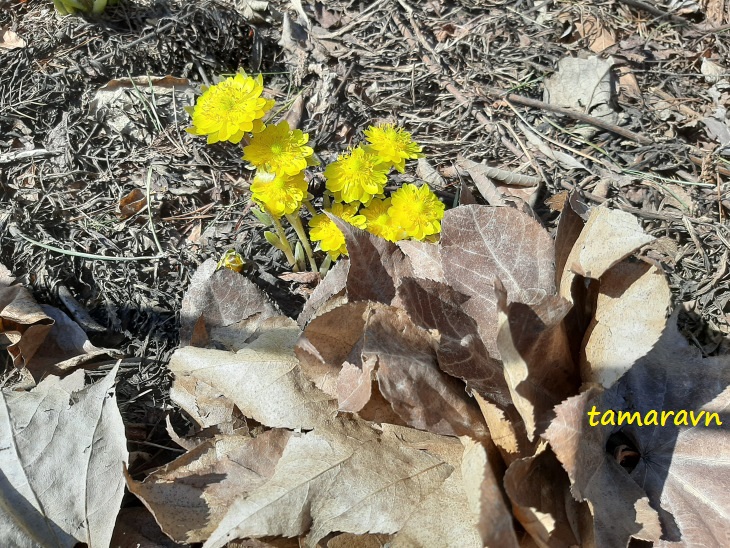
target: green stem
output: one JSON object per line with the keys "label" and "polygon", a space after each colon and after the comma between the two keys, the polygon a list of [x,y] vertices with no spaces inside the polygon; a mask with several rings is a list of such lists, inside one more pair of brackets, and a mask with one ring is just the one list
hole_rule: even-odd
{"label": "green stem", "polygon": [[311,272],[317,272],[318,268],[315,260],[313,254],[306,231],[304,229],[301,219],[298,215],[286,215],[286,218],[294,229],[302,244],[310,264]]}
{"label": "green stem", "polygon": [[317,213],[317,212],[311,203],[309,199],[306,199],[302,201],[306,208],[313,217],[318,214]]}
{"label": "green stem", "polygon": [[296,264],[296,260],[290,245],[286,237],[285,232],[278,218],[271,214],[271,212],[267,211],[271,217],[273,221],[273,223],[283,247],[283,251],[287,259],[293,268]]}

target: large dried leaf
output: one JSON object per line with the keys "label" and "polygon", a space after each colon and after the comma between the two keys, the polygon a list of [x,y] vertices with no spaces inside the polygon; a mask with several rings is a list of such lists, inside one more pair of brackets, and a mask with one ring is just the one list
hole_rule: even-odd
{"label": "large dried leaf", "polygon": [[270,481],[232,503],[229,511],[204,546],[208,548],[217,548],[236,538],[268,536],[300,536],[309,530],[306,545],[312,547],[333,530],[358,534],[397,532],[421,502],[451,475],[453,467],[437,456],[428,452],[405,447],[398,436],[388,430],[379,432],[365,422],[342,418],[308,433],[292,435]]}
{"label": "large dried leaf", "polygon": [[536,434],[542,433],[554,416],[553,407],[578,391],[580,380],[577,368],[572,359],[568,334],[563,320],[571,307],[570,303],[557,296],[546,297],[534,305],[519,303],[507,303],[507,294],[498,287],[499,327],[497,341],[513,403],[523,419],[529,441],[533,440]]}
{"label": "large dried leaf", "polygon": [[261,323],[268,318],[279,314],[274,306],[263,292],[249,279],[226,268],[216,270],[218,264],[211,258],[202,264],[194,274],[182,303],[181,315],[180,346],[192,345],[204,348],[213,340],[232,350],[242,348],[255,334]]}
{"label": "large dried leaf", "polygon": [[582,378],[584,382],[594,382],[608,388],[619,378],[640,358],[648,353],[659,339],[666,325],[666,317],[670,304],[670,288],[662,271],[648,264],[624,261],[610,269],[602,276],[593,318],[586,334],[581,363]]}
{"label": "large dried leaf", "polygon": [[462,309],[476,320],[483,343],[493,357],[500,358],[496,342],[497,332],[497,300],[494,289],[495,281],[500,280],[504,285],[511,301],[532,304],[555,292],[554,275],[554,253],[552,237],[537,222],[518,210],[512,208],[469,205],[447,211],[442,222],[441,253],[445,277],[454,289],[470,297]]}
{"label": "large dried leaf", "polygon": [[438,338],[436,349],[438,363],[441,369],[451,375],[464,380],[470,390],[474,390],[486,398],[502,407],[510,406],[510,392],[505,380],[501,363],[490,355],[480,337],[476,321],[464,312],[463,307],[468,298],[446,284],[431,281],[406,278],[402,282],[398,290],[400,300],[414,322],[424,329],[437,330]]}
{"label": "large dried leaf", "polygon": [[254,438],[238,435],[219,436],[203,443],[150,475],[141,483],[128,478],[129,490],[140,498],[150,510],[165,533],[179,543],[204,542],[216,528],[227,511],[231,501],[258,488],[271,478],[291,435],[291,431],[275,429],[265,432]]}
{"label": "large dried leaf", "polygon": [[341,306],[313,320],[306,328],[298,344],[299,354],[306,370],[315,373],[319,386],[326,386],[321,373],[330,378],[337,374],[336,387],[331,382],[327,390],[336,390],[340,410],[359,412],[367,406],[376,391],[390,404],[397,415],[407,424],[413,427],[444,435],[469,435],[482,439],[487,433],[477,405],[466,393],[463,383],[445,374],[439,368],[433,346],[433,336],[415,325],[403,310],[377,303],[358,302]]}
{"label": "large dried leaf", "polygon": [[78,543],[102,547],[109,546],[114,524],[124,492],[123,466],[128,461],[124,428],[113,391],[116,366],[103,379],[84,388],[84,372],[78,371],[62,379],[49,376],[30,392],[1,392],[0,397],[0,480],[0,544],[4,546],[63,546],[72,547]]}
{"label": "large dried leaf", "polygon": [[504,502],[501,489],[487,458],[487,452],[483,446],[466,437],[461,438],[461,444],[453,440],[446,441],[423,438],[417,434],[409,436],[406,429],[396,429],[405,444],[414,447],[418,447],[436,453],[454,467],[454,472],[416,508],[410,518],[397,534],[392,544],[393,548],[406,548],[414,546],[441,546],[459,548],[490,546],[510,548],[517,546],[512,516]]}
{"label": "large dried leaf", "polygon": [[589,213],[587,222],[576,238],[576,234],[582,225],[579,217],[585,217],[586,211],[582,204],[572,195],[562,215],[556,241],[557,277],[560,295],[574,305],[565,321],[570,338],[572,354],[576,363],[580,363],[584,344],[584,336],[593,318],[598,284],[592,281],[600,279],[603,274],[654,238],[645,234],[636,218],[628,213],[603,207],[594,208]]}
{"label": "large dried leaf", "polygon": [[580,542],[579,532],[575,530],[577,519],[578,504],[572,497],[569,490],[570,485],[568,477],[553,452],[542,446],[535,456],[520,459],[512,463],[505,473],[504,482],[506,491],[512,502],[515,516],[530,534],[540,548],[568,548],[572,546],[586,546]]}
{"label": "large dried leaf", "polygon": [[[557,71],[544,81],[544,100],[552,105],[560,107],[569,108],[581,113],[588,113],[609,123],[618,123],[618,114],[614,108],[614,85],[611,69],[616,63],[614,59],[610,57],[606,59],[596,56],[585,58],[571,57],[567,56],[561,59],[558,64]],[[591,136],[596,132],[595,128],[591,128],[586,133]]]}
{"label": "large dried leaf", "polygon": [[[730,541],[727,525],[730,519],[730,501],[727,496],[730,485],[730,468],[726,456],[730,451],[730,433],[727,414],[730,403],[730,357],[702,358],[699,351],[690,347],[677,331],[675,314],[650,353],[638,361],[611,389],[604,391],[595,389],[568,400],[557,408],[557,418],[545,434],[571,479],[574,495],[591,503],[595,517],[596,538],[600,547],[624,545],[632,535],[655,541],[662,535],[662,543],[679,542],[686,546],[726,546]],[[606,411],[638,413],[643,420],[651,410],[658,414],[660,424],[662,411],[683,412],[679,417],[690,416],[676,424],[672,415],[664,426],[628,424],[618,425],[618,417],[614,415],[614,424],[589,426],[587,413],[594,408],[600,413]],[[635,449],[638,454],[638,462],[630,473],[616,462]],[[651,510],[642,500],[647,494],[651,508],[658,509],[662,532],[652,523]],[[706,426],[709,412],[717,412],[723,426]],[[607,447],[617,447],[615,455],[607,453]]]}
{"label": "large dried leaf", "polygon": [[91,362],[102,358],[107,359],[115,353],[111,350],[97,347],[92,345],[83,329],[67,315],[59,309],[46,305],[39,305],[45,315],[53,321],[51,328],[45,336],[43,343],[25,365],[37,380],[49,374],[63,375],[76,368],[83,366],[90,366]]}
{"label": "large dried leaf", "polygon": [[293,351],[294,345],[300,333],[296,322],[287,318],[280,317],[267,319],[260,329],[260,336],[237,353],[183,346],[172,355],[168,368],[177,375],[189,375],[211,386],[233,402],[243,414],[271,427],[298,428],[312,428],[327,418],[335,415],[337,409],[336,402],[319,390],[303,375]]}

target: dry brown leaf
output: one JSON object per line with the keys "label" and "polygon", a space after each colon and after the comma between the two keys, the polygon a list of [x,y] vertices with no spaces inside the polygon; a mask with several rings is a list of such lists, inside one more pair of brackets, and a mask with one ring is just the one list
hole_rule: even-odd
{"label": "dry brown leaf", "polygon": [[476,199],[471,191],[463,178],[460,183],[459,200],[459,205],[472,205],[477,204]]}
{"label": "dry brown leaf", "polygon": [[189,375],[211,386],[233,402],[243,414],[271,427],[300,428],[312,428],[337,412],[336,402],[331,397],[317,389],[304,375],[299,367],[293,349],[300,332],[295,322],[287,318],[272,318],[263,323],[261,335],[254,341],[236,353],[191,347],[181,347],[172,355],[168,368],[177,375]]}
{"label": "dry brown leaf", "polygon": [[597,18],[590,14],[584,14],[580,21],[576,21],[575,25],[582,38],[587,39],[589,47],[594,53],[599,53],[616,44],[614,33],[608,28]]}
{"label": "dry brown leaf", "polygon": [[469,390],[473,390],[502,407],[510,406],[510,393],[504,377],[501,363],[490,356],[480,337],[476,321],[465,313],[463,309],[468,297],[456,291],[446,284],[425,280],[405,278],[398,289],[399,298],[414,323],[427,330],[436,330],[438,338],[436,350],[439,367],[448,374],[464,380]]}
{"label": "dry brown leaf", "polygon": [[510,202],[526,205],[528,209],[534,205],[537,194],[540,189],[539,179],[533,178],[535,182],[531,184],[525,184],[532,179],[527,176],[491,168],[486,165],[459,156],[456,163],[457,167],[467,172],[470,176],[480,193],[489,204],[495,206],[509,205]]}
{"label": "dry brown leaf", "polygon": [[53,319],[47,316],[33,298],[28,290],[20,285],[14,284],[14,279],[9,275],[5,275],[0,288],[0,340],[5,344],[14,364],[18,368],[24,367],[43,343],[53,324]]}
{"label": "dry brown leaf", "polygon": [[525,451],[529,444],[528,444],[520,418],[515,408],[513,407],[506,410],[517,416],[517,420],[510,420],[506,411],[501,409],[494,404],[486,400],[476,392],[474,396],[481,410],[487,424],[490,435],[490,437],[499,450],[505,463],[509,464],[519,457],[520,452]]}
{"label": "dry brown leaf", "polygon": [[581,361],[581,374],[583,382],[596,382],[608,389],[619,378],[640,358],[648,353],[659,339],[666,325],[666,316],[670,306],[671,292],[663,272],[655,267],[645,263],[623,261],[607,271],[601,278],[594,316],[586,334]]}
{"label": "dry brown leaf", "polygon": [[270,317],[278,315],[275,307],[264,293],[249,279],[225,268],[217,270],[216,260],[210,259],[202,264],[193,276],[182,303],[180,337],[180,346],[187,346],[195,342],[195,346],[205,347],[212,341],[218,342],[228,349],[235,350],[241,348],[252,338],[263,321]]}
{"label": "dry brown leaf", "polygon": [[48,376],[30,392],[14,391],[0,392],[0,476],[0,545],[24,547],[40,546],[73,547],[79,542],[91,546],[108,546],[124,491],[123,467],[128,457],[123,423],[118,409],[113,387],[118,366],[115,366],[104,378],[94,384],[84,387],[84,372],[77,371],[63,379]]}
{"label": "dry brown leaf", "polygon": [[461,464],[462,481],[473,513],[478,516],[477,529],[485,546],[509,547],[517,544],[511,517],[504,500],[504,495],[498,476],[495,476],[495,466],[489,462],[489,456],[483,446],[462,437],[462,442],[465,448]]}
{"label": "dry brown leaf", "polygon": [[565,201],[564,205],[561,209],[561,215],[558,224],[555,240],[555,254],[556,286],[560,286],[564,271],[569,257],[585,225],[582,214],[587,216],[588,207],[580,200],[578,193],[570,193]]}
{"label": "dry brown leaf", "polygon": [[349,260],[345,258],[341,258],[328,272],[323,280],[317,286],[309,297],[297,319],[298,324],[302,329],[315,317],[329,310],[347,302],[347,298],[344,294],[349,270]]}
{"label": "dry brown leaf", "polygon": [[90,367],[95,360],[107,359],[116,353],[112,350],[96,347],[92,345],[83,329],[63,312],[57,308],[46,305],[40,305],[42,312],[54,322],[46,335],[40,348],[34,353],[32,358],[25,365],[37,381],[48,374],[64,375],[70,371],[79,367]]}
{"label": "dry brown leaf", "polygon": [[655,238],[646,234],[641,227],[637,218],[629,213],[598,206],[591,211],[589,219],[572,248],[561,276],[560,295],[572,302],[570,290],[576,274],[587,278],[598,279],[610,268]]}
{"label": "dry brown leaf", "polygon": [[5,343],[15,366],[20,369],[26,368],[36,382],[49,374],[63,375],[76,368],[102,356],[108,359],[110,351],[92,346],[83,330],[64,313],[58,309],[50,306],[37,304],[28,290],[16,283],[8,270],[3,268],[0,280],[0,343]]}
{"label": "dry brown leaf", "polygon": [[572,358],[569,337],[564,320],[571,307],[570,303],[557,296],[546,297],[536,304],[507,303],[507,295],[502,288],[497,288],[499,326],[497,341],[513,403],[524,421],[527,436],[530,441],[543,432],[554,416],[553,407],[578,391],[580,380],[577,367]]}
{"label": "dry brown leaf", "polygon": [[413,240],[401,240],[396,244],[406,256],[410,262],[410,267],[413,277],[424,279],[429,279],[440,282],[445,282],[445,280],[439,252],[439,246],[430,243]]}
{"label": "dry brown leaf", "polygon": [[633,72],[627,67],[622,67],[618,69],[619,75],[619,81],[620,91],[633,98],[641,98],[642,96],[641,89],[637,79]]}
{"label": "dry brown leaf", "polygon": [[487,457],[487,452],[483,446],[466,437],[461,437],[461,444],[453,440],[428,439],[415,432],[393,427],[405,444],[412,447],[417,447],[436,453],[454,468],[454,472],[416,508],[411,517],[395,537],[392,543],[393,548],[409,548],[415,546],[439,546],[459,548],[490,546],[510,548],[517,546],[512,517],[503,500],[502,492]]}
{"label": "dry brown leaf", "polygon": [[[661,534],[661,546],[676,541],[686,546],[726,546],[730,541],[727,525],[730,515],[730,500],[726,497],[730,484],[730,472],[725,455],[730,454],[730,425],[727,421],[730,404],[730,360],[727,356],[703,359],[699,351],[690,347],[677,330],[675,312],[661,337],[649,354],[642,358],[609,390],[594,389],[568,400],[556,408],[557,417],[545,435],[573,483],[572,493],[580,500],[589,500],[594,511],[596,540],[599,546],[625,545],[630,536],[658,542]],[[639,413],[643,420],[652,409],[658,413],[660,423],[662,411],[684,412],[689,415],[686,426],[674,424],[672,415],[664,426],[619,424],[609,425],[589,426],[587,414],[594,406],[599,413],[606,411]],[[628,471],[617,463],[627,455],[638,453],[634,469]],[[706,426],[707,415],[716,411],[723,426]],[[656,522],[656,509],[660,512],[661,530]],[[702,411],[698,424],[692,427],[692,415],[696,421]],[[616,446],[615,455],[607,451]],[[641,500],[648,495],[648,504]]]}
{"label": "dry brown leaf", "polygon": [[554,275],[554,252],[552,238],[538,223],[526,215],[512,208],[471,205],[453,209],[446,212],[442,225],[441,250],[442,263],[446,279],[454,289],[471,298],[463,304],[463,310],[476,320],[483,343],[493,358],[500,358],[496,341],[497,333],[497,300],[494,289],[495,280],[500,280],[504,285],[511,300],[517,302],[534,303],[555,292]]}
{"label": "dry brown leaf", "polygon": [[120,215],[122,219],[126,219],[134,215],[147,206],[147,200],[144,192],[141,189],[135,188],[120,199],[119,203]]}
{"label": "dry brown leaf", "polygon": [[337,217],[328,214],[345,236],[350,260],[350,264],[347,279],[347,294],[349,302],[362,301],[371,301],[392,304],[396,296],[396,289],[402,277],[412,275],[410,263],[397,245],[353,226]]}
{"label": "dry brown leaf", "polygon": [[581,544],[577,521],[578,503],[571,497],[569,478],[552,452],[543,445],[534,456],[520,459],[512,463],[505,473],[504,482],[506,491],[512,502],[515,516],[530,534],[537,545],[543,548],[568,548],[574,546],[586,546]]}
{"label": "dry brown leaf", "polygon": [[445,481],[454,470],[447,462],[429,452],[405,447],[398,436],[387,430],[379,432],[366,423],[343,418],[321,426],[309,433],[292,435],[271,479],[259,488],[232,502],[229,511],[204,546],[208,548],[219,548],[231,539],[271,535],[282,536],[299,536],[309,530],[306,545],[312,547],[330,532],[337,531],[359,534],[371,533],[395,533],[407,521],[418,504]]}
{"label": "dry brown leaf", "polygon": [[236,497],[245,495],[257,489],[271,478],[291,435],[291,431],[275,429],[263,433],[254,438],[238,435],[218,436],[201,444],[177,459],[152,473],[141,483],[128,478],[128,485],[131,492],[141,499],[154,516],[164,532],[177,542],[190,543],[205,541],[216,528],[228,510],[228,506]]}
{"label": "dry brown leaf", "polygon": [[[487,432],[475,402],[467,396],[463,383],[445,374],[439,368],[433,348],[433,336],[415,325],[403,310],[376,303],[365,304],[358,302],[345,305],[316,318],[306,328],[298,344],[299,354],[305,371],[325,372],[325,379],[338,374],[336,386],[330,384],[326,391],[336,390],[340,411],[359,412],[367,406],[373,395],[373,385],[377,383],[378,392],[389,402],[398,417],[412,427],[444,435],[469,435],[476,438],[485,438]],[[322,376],[315,374],[318,386],[325,386]]]}
{"label": "dry brown leaf", "polygon": [[170,390],[170,399],[190,416],[200,429],[215,427],[222,429],[225,425],[233,425],[234,403],[223,395],[221,391],[215,389],[201,380],[189,375],[176,375]]}
{"label": "dry brown leaf", "polygon": [[4,27],[0,29],[0,49],[10,50],[15,49],[23,48],[26,46],[26,42],[15,32],[8,28]]}

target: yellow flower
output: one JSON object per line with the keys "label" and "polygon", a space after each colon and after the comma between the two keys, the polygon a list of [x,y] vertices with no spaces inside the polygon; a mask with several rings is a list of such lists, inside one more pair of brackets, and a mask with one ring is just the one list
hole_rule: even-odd
{"label": "yellow flower", "polygon": [[391,196],[391,207],[387,210],[394,223],[400,225],[413,239],[422,240],[428,236],[439,233],[441,229],[440,220],[443,218],[445,207],[425,183],[420,188],[412,184],[405,184]]}
{"label": "yellow flower", "polygon": [[370,144],[368,148],[383,162],[396,168],[399,172],[403,173],[405,169],[405,160],[410,159],[416,159],[422,157],[421,148],[417,143],[412,140],[411,134],[403,129],[392,124],[380,124],[376,126],[371,126],[364,132]]}
{"label": "yellow flower", "polygon": [[254,201],[264,206],[269,213],[278,219],[282,215],[294,213],[298,211],[307,195],[307,183],[302,172],[292,176],[276,173],[257,171],[250,188]]}
{"label": "yellow flower", "polygon": [[374,195],[382,194],[387,181],[387,172],[390,167],[382,164],[375,155],[366,151],[360,146],[338,156],[337,160],[326,167],[324,174],[326,181],[326,188],[347,203],[357,201],[367,204]]}
{"label": "yellow flower", "polygon": [[298,129],[291,131],[288,122],[284,120],[275,125],[269,125],[262,131],[253,136],[249,145],[244,147],[243,159],[258,168],[264,168],[268,171],[294,175],[304,170],[312,162],[313,149],[306,145],[309,136]]}
{"label": "yellow flower", "polygon": [[[310,231],[310,239],[314,242],[320,242],[320,248],[324,251],[328,253],[333,261],[338,259],[340,255],[347,255],[347,249],[344,235],[330,218],[324,212],[315,216],[309,221]],[[366,225],[366,221],[363,216],[357,214],[357,204],[348,204],[334,203],[328,212],[359,228],[364,229]]]}
{"label": "yellow flower", "polygon": [[208,135],[208,144],[224,141],[239,143],[246,132],[256,133],[264,129],[262,119],[273,106],[275,101],[260,97],[264,89],[262,75],[254,78],[239,72],[235,77],[230,77],[218,84],[208,87],[203,86],[203,94],[197,100],[194,108],[186,106],[186,110],[192,117],[193,126],[186,130],[193,135]]}
{"label": "yellow flower", "polygon": [[236,252],[235,249],[229,249],[220,259],[217,264],[217,269],[227,268],[235,272],[240,273],[243,271],[245,264],[244,260],[240,253]]}
{"label": "yellow flower", "polygon": [[368,232],[392,242],[407,238],[407,235],[403,229],[394,223],[388,212],[391,205],[391,198],[383,199],[373,198],[366,208],[362,209],[360,213],[365,217],[367,223],[366,228]]}

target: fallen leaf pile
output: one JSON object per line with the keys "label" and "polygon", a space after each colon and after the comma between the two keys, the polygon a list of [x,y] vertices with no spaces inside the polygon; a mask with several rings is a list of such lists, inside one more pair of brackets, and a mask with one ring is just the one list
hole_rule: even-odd
{"label": "fallen leaf pile", "polygon": [[[632,215],[602,207],[589,211],[573,197],[566,202],[554,239],[535,219],[515,208],[465,205],[446,211],[439,245],[411,241],[393,244],[341,222],[351,259],[340,261],[314,291],[297,321],[283,316],[248,278],[207,261],[197,271],[182,306],[181,344],[168,365],[175,378],[170,396],[196,424],[191,432],[168,432],[186,453],[139,482],[126,474],[128,489],[145,504],[164,533],[176,543],[202,543],[205,548],[223,547],[238,539],[252,539],[245,546],[517,547],[626,546],[635,538],[659,546],[730,546],[730,437],[726,423],[730,401],[730,358],[704,358],[680,334],[670,307],[670,290],[661,269],[636,257],[636,251],[652,242]],[[36,546],[53,537],[53,546],[107,546],[120,503],[126,455],[112,388],[114,369],[98,383],[84,387],[81,371],[61,379],[50,375],[31,391],[4,392],[0,409],[2,492],[0,535],[3,545]],[[28,333],[51,325],[40,313],[22,322],[12,310],[23,302],[23,290],[0,277],[0,317],[18,368],[37,354]],[[589,425],[588,411],[717,413],[724,425]],[[132,508],[119,513],[117,529],[134,527]]]}

